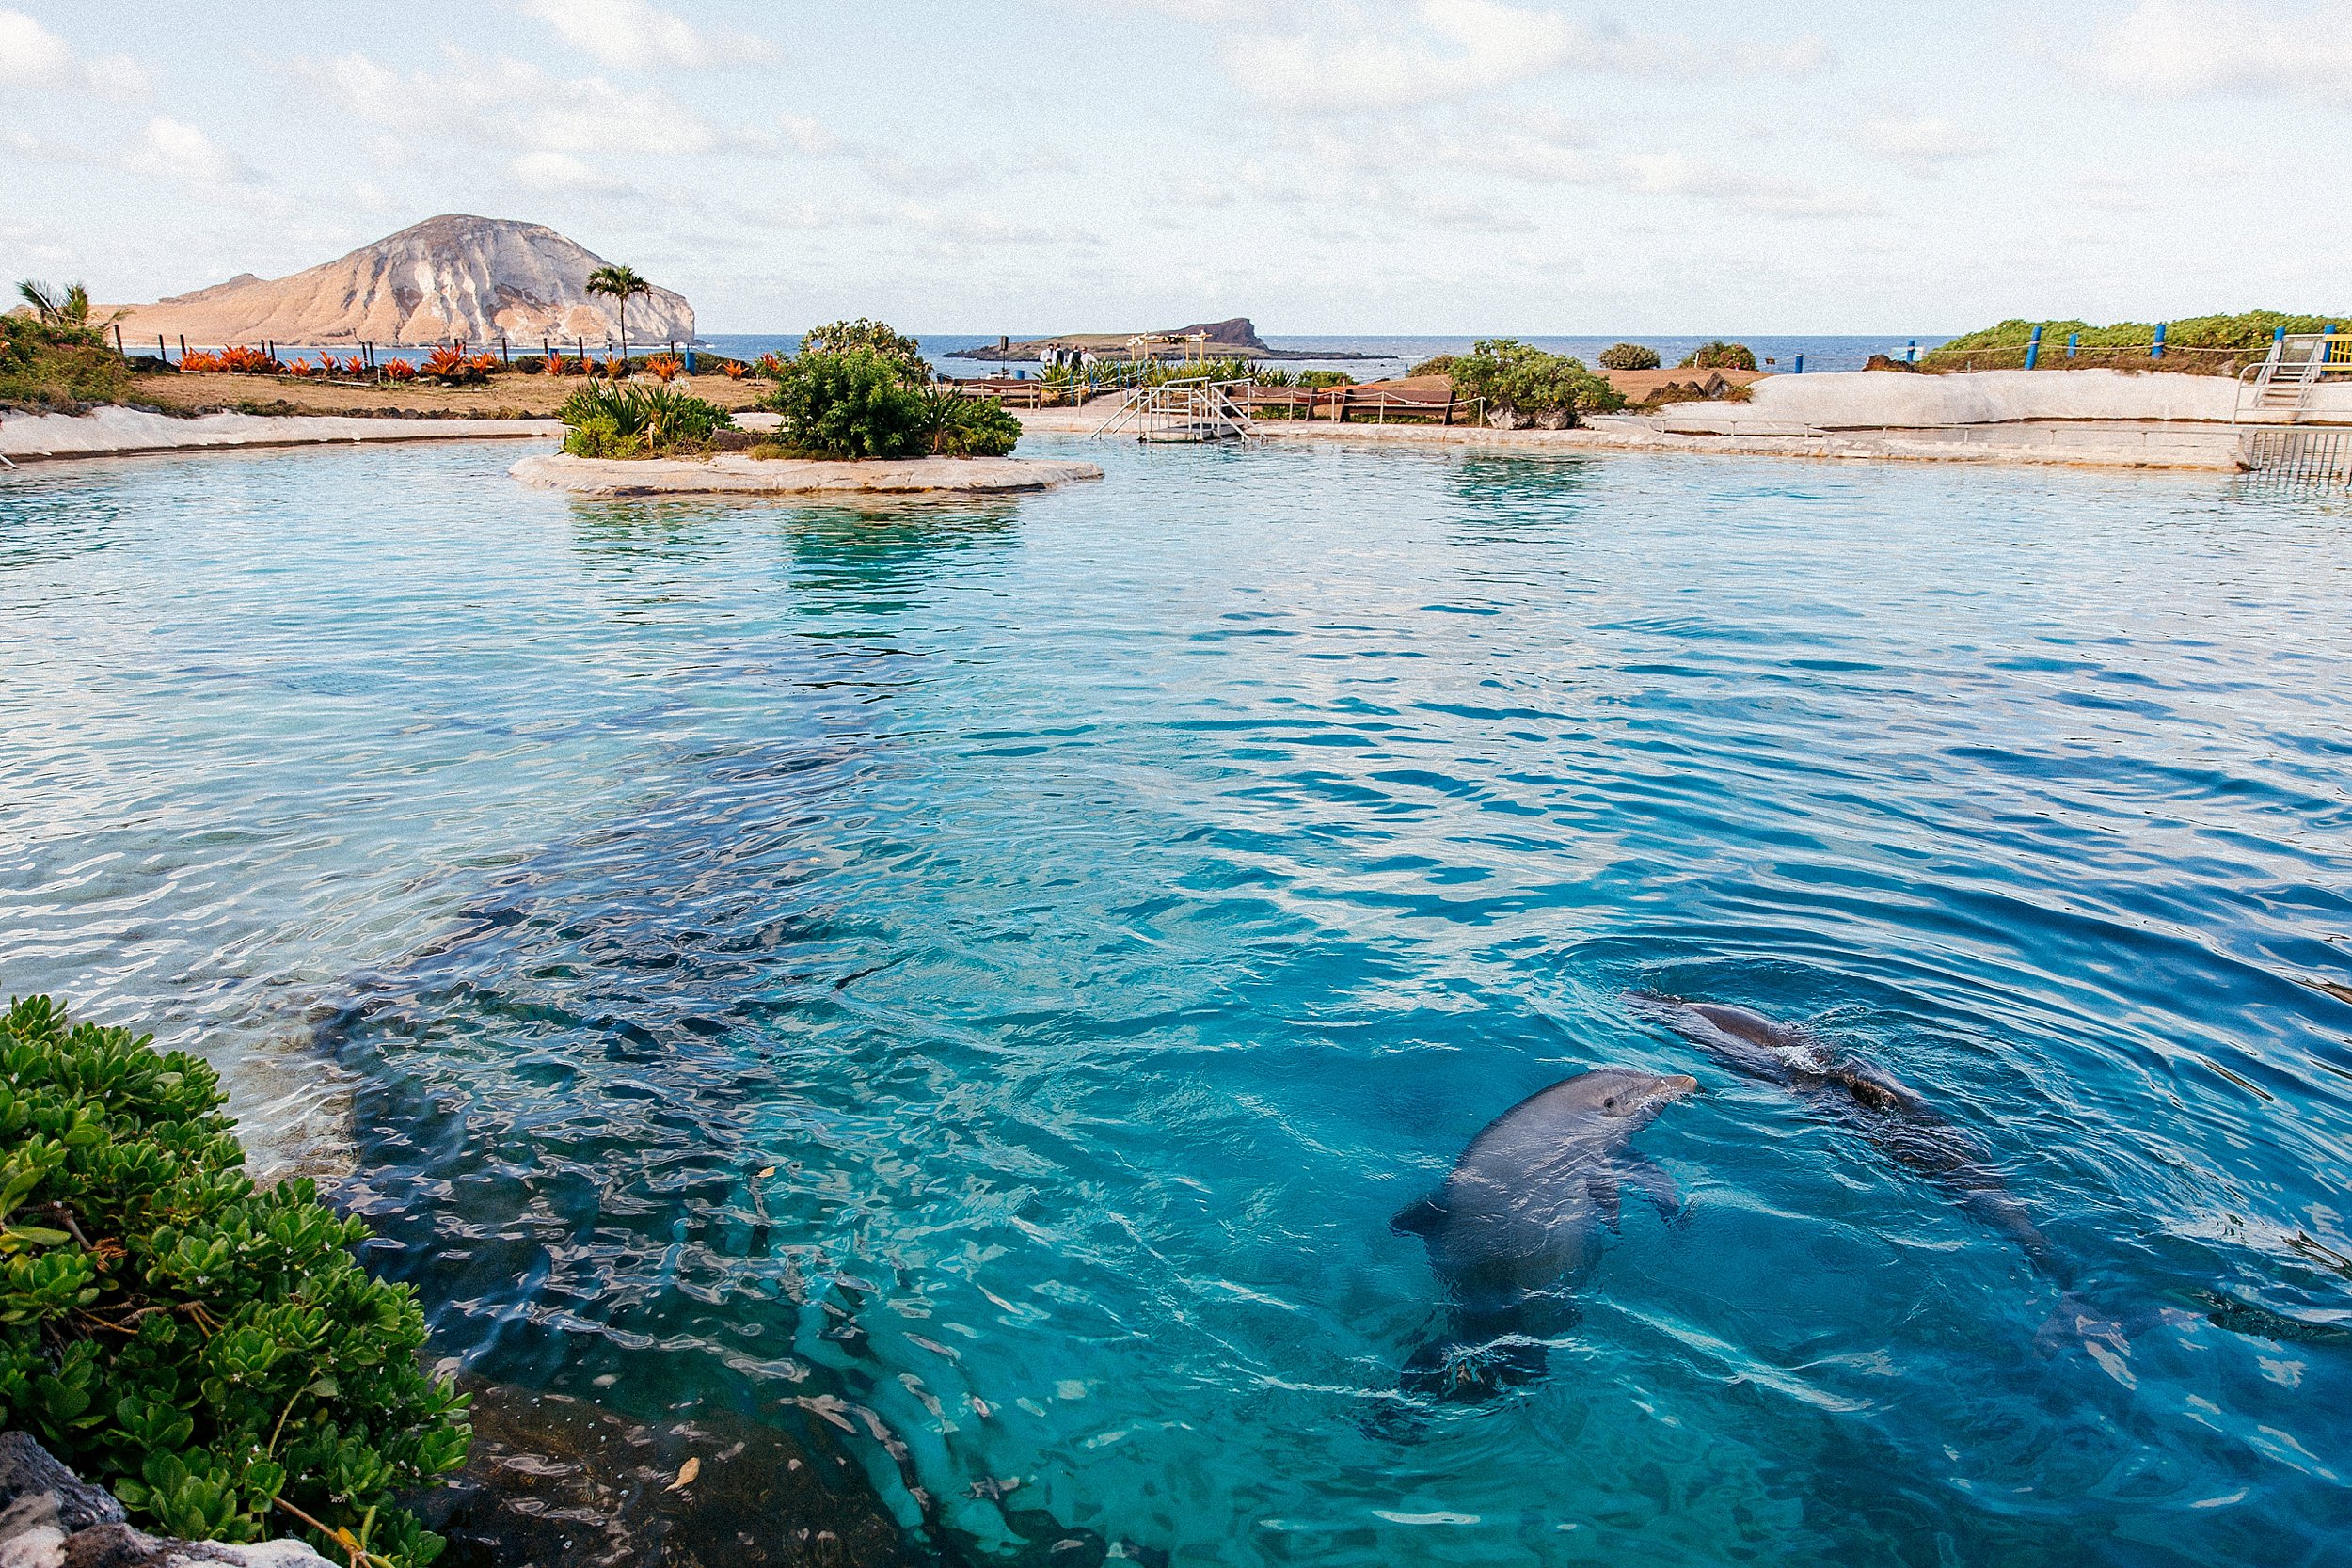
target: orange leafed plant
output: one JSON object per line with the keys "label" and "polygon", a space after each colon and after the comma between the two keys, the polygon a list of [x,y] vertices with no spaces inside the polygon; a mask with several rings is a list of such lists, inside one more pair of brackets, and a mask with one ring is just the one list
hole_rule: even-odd
{"label": "orange leafed plant", "polygon": [[384,372],[388,378],[395,382],[406,382],[413,379],[418,372],[414,364],[405,359],[392,359],[386,362]]}
{"label": "orange leafed plant", "polygon": [[464,374],[468,366],[467,357],[463,351],[453,346],[445,345],[433,349],[421,367],[423,373],[445,377]]}
{"label": "orange leafed plant", "polygon": [[564,356],[560,354],[549,354],[545,360],[545,373],[550,376],[559,376],[566,373],[566,362]]}
{"label": "orange leafed plant", "polygon": [[501,362],[497,356],[485,352],[476,355],[467,361],[468,368],[474,372],[485,376],[494,373],[500,370]]}
{"label": "orange leafed plant", "polygon": [[294,376],[307,378],[320,373],[320,368],[307,361],[298,360],[286,367],[287,373]]}
{"label": "orange leafed plant", "polygon": [[729,379],[739,380],[744,378],[749,374],[748,367],[739,361],[729,360],[724,367],[724,371]]}
{"label": "orange leafed plant", "polygon": [[627,360],[617,356],[609,356],[604,367],[604,373],[609,379],[618,380],[623,378],[628,373]]}
{"label": "orange leafed plant", "polygon": [[646,370],[660,382],[665,384],[671,383],[683,369],[683,360],[676,356],[665,354],[649,357],[646,362]]}
{"label": "orange leafed plant", "polygon": [[346,357],[342,362],[341,369],[345,376],[353,378],[360,377],[365,373],[366,368],[361,358],[356,356]]}

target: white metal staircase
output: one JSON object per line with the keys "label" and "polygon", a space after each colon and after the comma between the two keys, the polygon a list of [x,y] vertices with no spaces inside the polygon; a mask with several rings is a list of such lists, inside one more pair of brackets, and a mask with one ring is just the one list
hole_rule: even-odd
{"label": "white metal staircase", "polygon": [[2274,338],[2265,360],[2240,372],[2234,419],[2249,411],[2289,411],[2290,421],[2311,409],[2311,394],[2332,375],[2352,375],[2352,334],[2305,334]]}
{"label": "white metal staircase", "polygon": [[1144,442],[1200,442],[1231,439],[1256,440],[1262,434],[1245,409],[1232,397],[1232,388],[1248,385],[1240,381],[1219,383],[1199,378],[1135,388],[1093,435],[1101,439],[1128,429]]}

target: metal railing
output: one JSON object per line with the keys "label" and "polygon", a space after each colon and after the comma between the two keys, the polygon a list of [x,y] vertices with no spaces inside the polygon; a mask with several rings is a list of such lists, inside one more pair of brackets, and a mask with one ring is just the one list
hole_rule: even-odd
{"label": "metal railing", "polygon": [[2352,488],[2352,430],[2281,429],[2254,432],[2246,437],[2247,482],[2250,487],[2296,493],[2322,492]]}
{"label": "metal railing", "polygon": [[1232,389],[1248,385],[1244,382],[1212,382],[1204,379],[1168,382],[1131,390],[1119,408],[1092,433],[1094,438],[1105,438],[1123,429],[1134,429],[1138,439],[1147,442],[1194,442],[1233,439],[1248,441],[1260,438],[1260,432],[1247,411],[1233,400]]}
{"label": "metal railing", "polygon": [[2310,410],[2312,393],[2327,383],[2329,376],[2352,376],[2352,334],[2283,335],[2274,338],[2265,360],[2239,372],[2233,423],[2249,409],[2289,409],[2291,421]]}

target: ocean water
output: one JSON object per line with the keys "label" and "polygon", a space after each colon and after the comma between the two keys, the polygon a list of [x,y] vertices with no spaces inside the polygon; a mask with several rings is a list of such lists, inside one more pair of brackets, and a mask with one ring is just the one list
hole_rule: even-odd
{"label": "ocean water", "polygon": [[[1349,450],[1094,449],[1105,481],[1012,501],[872,508],[571,501],[507,483],[508,444],[129,460],[0,474],[0,988],[54,991],[221,1059],[269,1161],[323,1167],[384,1236],[373,1259],[424,1292],[440,1355],[630,1412],[830,1421],[911,1532],[981,1561],[1043,1551],[1038,1520],[1171,1563],[2323,1564],[2352,1555],[2352,898],[2346,514],[2207,477]],[[1539,1380],[1488,1401],[1428,1405],[1399,1394],[1398,1368],[1444,1315],[1421,1243],[1388,1227],[1491,1117],[1545,1083],[1601,1064],[1693,1073],[1703,1086],[1636,1139],[1689,1199],[1672,1225],[1631,1203]],[[1635,987],[1731,1001],[1797,1022],[1904,1079],[1974,1137],[2124,1338],[2050,1333],[2065,1303],[2013,1246],[1863,1140],[1634,1015]]]}
{"label": "ocean water", "polygon": [[[1592,366],[1610,346],[1629,337],[1658,351],[1664,365],[1672,366],[1712,337],[1745,342],[1756,356],[1759,367],[1784,372],[1795,372],[1801,355],[1807,372],[1860,371],[1874,354],[1901,358],[1915,342],[1921,353],[1947,340],[1942,333],[1909,338],[1865,335],[1755,336],[1726,333],[1666,336],[1634,334],[1595,337],[1523,337],[1522,341],[1548,351],[1576,356]],[[1295,371],[1320,368],[1343,370],[1361,382],[1404,374],[1415,363],[1443,354],[1467,353],[1476,341],[1474,336],[1389,336],[1264,337],[1271,348],[1324,357],[1281,361],[1282,368]],[[917,340],[933,365],[942,374],[968,377],[1020,372],[1024,366],[950,357],[958,350],[996,342],[994,337],[923,334]],[[716,352],[753,360],[769,352],[789,355],[798,352],[800,336],[712,334],[707,341]]]}

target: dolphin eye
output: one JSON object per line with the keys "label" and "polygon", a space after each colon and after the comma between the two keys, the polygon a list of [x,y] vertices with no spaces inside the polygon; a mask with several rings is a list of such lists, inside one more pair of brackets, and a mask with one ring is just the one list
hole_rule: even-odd
{"label": "dolphin eye", "polygon": [[1618,1103],[1617,1100],[1614,1096],[1607,1098],[1604,1101],[1604,1109],[1615,1109]]}

